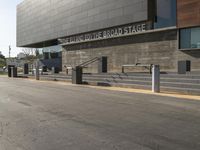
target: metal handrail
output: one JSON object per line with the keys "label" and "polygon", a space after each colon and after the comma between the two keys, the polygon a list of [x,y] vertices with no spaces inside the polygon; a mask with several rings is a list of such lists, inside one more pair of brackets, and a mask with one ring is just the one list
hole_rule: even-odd
{"label": "metal handrail", "polygon": [[83,62],[83,63],[78,65],[78,67],[85,67],[99,60],[101,58],[97,57],[94,57],[96,58],[93,58],[85,62]]}
{"label": "metal handrail", "polygon": [[[125,67],[143,67],[148,70],[149,70],[151,75],[152,71],[153,64],[147,64],[135,63],[137,64],[132,64],[122,65],[122,73],[126,72],[124,70]],[[149,67],[149,68],[148,69],[148,67]]]}

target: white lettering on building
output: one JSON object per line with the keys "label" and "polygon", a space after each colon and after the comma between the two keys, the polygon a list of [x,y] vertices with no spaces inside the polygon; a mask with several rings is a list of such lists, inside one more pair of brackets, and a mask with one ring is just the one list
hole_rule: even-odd
{"label": "white lettering on building", "polygon": [[67,38],[59,39],[59,42],[62,44],[70,44],[83,42],[95,40],[111,38],[116,37],[123,36],[137,33],[144,32],[147,30],[147,25],[146,23],[142,23],[142,24],[131,25],[127,26],[114,28],[100,31],[96,32],[89,33],[75,36],[72,36]]}

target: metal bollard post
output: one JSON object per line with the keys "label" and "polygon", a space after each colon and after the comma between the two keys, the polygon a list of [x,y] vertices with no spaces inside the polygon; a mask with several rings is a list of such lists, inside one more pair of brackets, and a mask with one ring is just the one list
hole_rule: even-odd
{"label": "metal bollard post", "polygon": [[55,74],[55,67],[52,67],[52,74]]}
{"label": "metal bollard post", "polygon": [[39,61],[37,61],[36,64],[35,76],[36,80],[39,80]]}
{"label": "metal bollard post", "polygon": [[73,67],[72,76],[72,84],[82,84],[82,80],[83,68],[78,66],[74,68]]}
{"label": "metal bollard post", "polygon": [[14,78],[14,67],[11,67],[11,77]]}
{"label": "metal bollard post", "polygon": [[24,70],[23,70],[25,75],[28,75],[29,73],[29,66],[26,62],[24,65]]}
{"label": "metal bollard post", "polygon": [[152,72],[152,92],[157,93],[161,92],[160,91],[160,66],[158,65],[153,65]]}

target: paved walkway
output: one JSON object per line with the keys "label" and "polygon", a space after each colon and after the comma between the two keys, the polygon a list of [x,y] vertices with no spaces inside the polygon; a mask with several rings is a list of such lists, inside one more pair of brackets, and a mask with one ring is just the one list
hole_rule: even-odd
{"label": "paved walkway", "polygon": [[94,88],[83,86],[74,86],[69,84],[53,82],[37,82],[33,80],[15,79],[10,79],[0,76],[0,150],[199,150],[200,144],[200,101],[191,98],[189,99],[170,97],[167,95],[156,95],[140,93],[126,92],[114,89],[106,89]]}

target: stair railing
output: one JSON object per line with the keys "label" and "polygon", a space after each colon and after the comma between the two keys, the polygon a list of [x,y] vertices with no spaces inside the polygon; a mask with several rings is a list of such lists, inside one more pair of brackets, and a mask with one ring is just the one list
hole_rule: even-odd
{"label": "stair railing", "polygon": [[83,68],[95,62],[100,60],[100,58],[98,57],[94,57],[96,58],[93,58],[87,61],[83,62],[83,63],[78,65],[78,67],[82,67]]}

